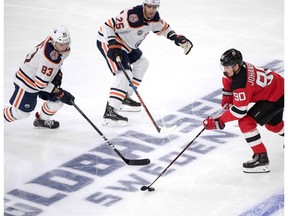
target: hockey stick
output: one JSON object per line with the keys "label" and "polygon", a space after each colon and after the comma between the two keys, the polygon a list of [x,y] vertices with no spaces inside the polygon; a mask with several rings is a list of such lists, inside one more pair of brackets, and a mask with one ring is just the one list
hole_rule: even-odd
{"label": "hockey stick", "polygon": [[[204,132],[205,128],[204,126],[202,129],[188,145],[178,154],[175,158],[162,172],[149,186],[142,186],[141,189],[142,191],[146,191],[148,188],[148,191],[153,191],[156,189],[150,186],[152,186],[169,168],[187,149],[203,132]],[[224,108],[227,105],[223,105],[225,106],[223,107],[219,110],[215,116],[218,116],[220,112],[221,113]]]}
{"label": "hockey stick", "polygon": [[148,109],[141,97],[137,90],[137,89],[128,75],[124,67],[121,62],[121,60],[119,56],[117,56],[116,59],[117,62],[119,67],[120,67],[128,81],[130,85],[134,91],[138,98],[145,110],[149,117],[156,129],[159,133],[164,134],[172,132],[177,126],[178,125],[171,126],[173,127],[166,128],[162,128],[157,125],[154,119]]}
{"label": "hockey stick", "polygon": [[104,135],[91,121],[81,110],[75,103],[73,100],[72,103],[73,105],[79,112],[90,124],[98,133],[109,145],[117,154],[127,165],[146,165],[150,163],[150,160],[148,159],[128,159],[123,156],[116,148]]}

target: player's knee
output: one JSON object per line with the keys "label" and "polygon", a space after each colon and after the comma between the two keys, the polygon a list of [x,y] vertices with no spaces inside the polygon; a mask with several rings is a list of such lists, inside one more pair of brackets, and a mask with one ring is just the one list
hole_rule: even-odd
{"label": "player's knee", "polygon": [[146,57],[142,56],[139,60],[142,68],[143,68],[143,71],[146,71],[148,69],[149,65],[149,61]]}
{"label": "player's knee", "polygon": [[42,108],[43,111],[48,113],[49,114],[55,113],[64,106],[64,103],[59,100],[57,101],[47,101],[43,103]]}
{"label": "player's knee", "polygon": [[32,112],[24,112],[18,109],[14,109],[16,110],[16,115],[17,117],[15,118],[20,119],[24,119],[29,117],[31,113]]}
{"label": "player's knee", "polygon": [[253,118],[248,115],[245,116],[241,119],[239,119],[238,124],[240,129],[242,133],[245,133],[253,130],[257,127],[257,123],[256,122]]}
{"label": "player's knee", "polygon": [[31,112],[25,112],[15,108],[16,107],[8,107],[6,111],[4,110],[5,112],[4,113],[5,119],[9,122],[11,122],[17,120],[28,118]]}
{"label": "player's knee", "polygon": [[266,129],[274,133],[284,133],[284,121],[281,121],[281,122],[275,125],[265,124]]}
{"label": "player's knee", "polygon": [[145,73],[149,66],[149,61],[146,57],[142,55],[140,59],[138,59],[134,64],[133,62],[133,67],[134,71],[136,69],[138,71],[143,71],[141,72]]}
{"label": "player's knee", "polygon": [[[128,86],[129,84],[129,83],[125,75],[122,71],[118,71],[116,74],[116,79],[113,84],[114,87],[123,88],[124,86]],[[131,81],[133,78],[133,76],[131,71],[130,70],[126,70],[126,73],[130,79]]]}

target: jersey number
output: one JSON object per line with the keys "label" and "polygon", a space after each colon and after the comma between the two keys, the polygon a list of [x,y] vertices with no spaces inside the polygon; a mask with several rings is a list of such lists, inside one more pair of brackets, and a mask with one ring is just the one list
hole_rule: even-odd
{"label": "jersey number", "polygon": [[235,101],[245,101],[246,100],[246,96],[244,92],[236,93],[237,92],[233,93],[233,94]]}
{"label": "jersey number", "polygon": [[271,84],[274,77],[273,76],[271,73],[271,70],[265,70],[261,68],[255,67],[257,69],[256,74],[257,74],[256,83],[258,85],[261,87],[263,87],[267,86]]}
{"label": "jersey number", "polygon": [[48,76],[52,76],[51,75],[53,71],[53,68],[47,68],[47,67],[43,65],[42,68],[41,72],[46,75]]}
{"label": "jersey number", "polygon": [[121,16],[120,18],[116,18],[116,26],[115,24],[116,29],[119,29],[124,28],[123,18]]}

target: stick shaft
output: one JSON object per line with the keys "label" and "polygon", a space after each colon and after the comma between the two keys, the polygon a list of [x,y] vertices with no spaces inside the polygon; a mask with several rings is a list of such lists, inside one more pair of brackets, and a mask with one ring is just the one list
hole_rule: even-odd
{"label": "stick shaft", "polygon": [[125,158],[119,151],[104,135],[93,123],[83,112],[75,103],[74,100],[72,103],[73,105],[77,110],[90,124],[97,132],[109,145],[126,164],[131,165],[146,165],[150,163],[150,160],[148,159],[136,159],[134,160]]}

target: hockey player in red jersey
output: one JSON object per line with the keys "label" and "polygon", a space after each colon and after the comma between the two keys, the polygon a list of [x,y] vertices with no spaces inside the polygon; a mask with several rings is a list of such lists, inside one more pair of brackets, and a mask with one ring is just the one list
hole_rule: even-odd
{"label": "hockey player in red jersey", "polygon": [[4,122],[11,122],[25,118],[27,118],[35,108],[37,103],[37,96],[38,96],[45,101],[42,106],[40,113],[36,112],[36,118],[33,124],[35,127],[42,128],[48,128],[53,129],[59,127],[59,122],[54,120],[49,119],[65,104],[72,105],[72,101],[74,100],[74,96],[60,87],[62,82],[62,74],[61,67],[64,61],[68,56],[70,52],[70,46],[71,40],[70,35],[66,27],[60,26],[53,29],[52,35],[47,37],[46,39],[34,48],[32,52],[28,54],[16,74],[14,82],[15,90],[9,102],[12,105],[4,108]]}
{"label": "hockey player in red jersey", "polygon": [[[252,160],[243,163],[243,171],[247,173],[269,172],[269,161],[266,148],[261,139],[260,133],[257,129],[257,123],[262,126],[264,125],[270,132],[277,133],[281,136],[284,136],[284,123],[283,119],[284,99],[284,78],[277,73],[268,69],[257,67],[247,62],[243,62],[243,60],[241,52],[235,49],[228,49],[222,56],[220,60],[224,70],[224,75],[222,80],[224,88],[223,87],[222,105],[227,109],[221,116],[216,119],[209,117],[203,121],[204,126],[207,130],[216,129],[223,129],[226,123],[234,120],[238,120],[238,125],[246,140],[253,152]],[[249,110],[248,107],[251,103],[255,103]]]}
{"label": "hockey player in red jersey", "polygon": [[117,16],[108,20],[105,24],[100,27],[97,39],[97,47],[105,59],[111,72],[116,78],[110,89],[109,98],[104,115],[104,120],[103,125],[112,126],[125,126],[128,122],[128,118],[119,115],[118,111],[141,111],[141,104],[131,99],[130,97],[133,93],[133,89],[129,87],[129,83],[124,74],[116,63],[116,58],[119,56],[123,65],[136,88],[139,86],[148,67],[149,61],[142,55],[142,51],[138,48],[150,31],[158,35],[161,35],[175,42],[176,45],[182,47],[184,50],[184,54],[188,54],[193,46],[190,40],[188,40],[185,36],[176,34],[167,22],[161,19],[158,10],[160,4],[160,0],[144,0],[142,5],[140,5],[124,10]]}

